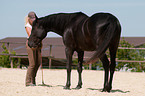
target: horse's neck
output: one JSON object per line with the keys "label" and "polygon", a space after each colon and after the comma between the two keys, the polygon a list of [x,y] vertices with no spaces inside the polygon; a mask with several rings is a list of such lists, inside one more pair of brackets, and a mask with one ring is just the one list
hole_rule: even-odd
{"label": "horse's neck", "polygon": [[62,36],[63,36],[63,34],[65,27],[69,21],[68,18],[69,20],[69,16],[65,15],[64,16],[56,15],[50,15],[52,16],[44,17],[43,19],[43,23],[42,23],[47,32],[50,31],[52,31]]}

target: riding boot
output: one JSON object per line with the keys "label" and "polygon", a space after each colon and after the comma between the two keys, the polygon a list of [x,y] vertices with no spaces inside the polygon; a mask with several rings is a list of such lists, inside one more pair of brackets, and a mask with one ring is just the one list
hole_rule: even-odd
{"label": "riding boot", "polygon": [[32,79],[32,73],[30,68],[28,68],[26,76],[26,84],[24,85],[29,86],[34,86],[35,84],[35,82],[33,81],[36,81]]}

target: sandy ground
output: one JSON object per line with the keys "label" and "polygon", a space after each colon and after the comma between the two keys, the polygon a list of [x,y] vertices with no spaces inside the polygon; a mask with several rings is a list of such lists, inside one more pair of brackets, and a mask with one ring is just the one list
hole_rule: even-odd
{"label": "sandy ground", "polygon": [[82,76],[83,74],[83,88],[79,90],[75,90],[74,88],[76,87],[78,79],[77,80],[78,75],[76,70],[72,70],[72,79],[71,77],[72,82],[71,86],[71,90],[64,90],[63,87],[65,85],[66,79],[66,70],[52,70],[46,69],[42,72],[44,72],[44,83],[50,86],[39,86],[37,85],[42,84],[41,77],[41,70],[38,71],[36,80],[37,86],[33,87],[25,87],[25,81],[26,69],[9,69],[1,68],[0,71],[0,96],[145,96],[145,73],[141,73],[121,72],[116,72],[114,77],[113,88],[111,92],[109,93],[105,92],[101,92],[101,91],[103,87],[103,77],[104,79],[103,73],[104,75],[103,71],[96,71],[88,70],[84,70]]}

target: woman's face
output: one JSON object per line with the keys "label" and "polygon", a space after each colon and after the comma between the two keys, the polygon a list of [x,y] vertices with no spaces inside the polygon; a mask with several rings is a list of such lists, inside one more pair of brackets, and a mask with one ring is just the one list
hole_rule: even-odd
{"label": "woman's face", "polygon": [[31,19],[29,18],[28,20],[31,26],[33,23],[33,22],[36,18]]}

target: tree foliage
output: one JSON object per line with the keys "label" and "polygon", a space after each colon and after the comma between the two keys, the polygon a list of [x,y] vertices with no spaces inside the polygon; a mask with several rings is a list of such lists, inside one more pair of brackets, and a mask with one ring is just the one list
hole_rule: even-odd
{"label": "tree foliage", "polygon": [[[10,62],[10,55],[0,55],[0,65],[1,67],[10,68],[11,67]],[[13,51],[10,53],[9,52],[8,48],[6,47],[4,43],[3,42],[2,46],[1,46],[4,51],[2,51],[2,54],[13,54],[14,55],[17,53]],[[13,58],[12,60],[14,65],[13,66],[14,68],[17,67],[16,61],[17,60]]]}
{"label": "tree foliage", "polygon": [[[118,49],[116,57],[118,60],[130,60],[139,61],[143,61],[145,56],[145,50],[129,49]],[[128,62],[115,62],[117,63],[116,66],[116,70],[119,71],[125,67],[127,72],[127,70],[131,70],[133,72],[140,72],[145,71],[145,65],[144,63]],[[123,39],[123,40],[120,41],[119,47],[135,48],[135,46],[131,44]],[[101,62],[102,61],[99,61],[93,64],[92,65],[92,69],[103,70],[103,66]],[[109,59],[110,57],[108,49],[106,53],[108,57]],[[145,48],[145,44],[141,46],[141,48]],[[83,66],[86,68],[87,68],[90,66],[88,65]],[[75,62],[74,63],[78,64],[77,63],[77,59],[73,61]]]}
{"label": "tree foliage", "polygon": [[[145,54],[142,52],[145,50],[130,49],[118,49],[117,56],[118,60],[130,60],[139,61],[143,61],[144,59]],[[143,67],[144,64],[143,63],[129,62],[118,62],[116,68],[118,70],[122,69],[123,67],[127,67],[127,69],[125,70],[131,69],[131,71],[142,72],[140,71],[145,71],[145,69]],[[120,42],[119,48],[120,47],[135,48],[135,46],[130,44],[126,41],[124,39],[121,41]]]}

